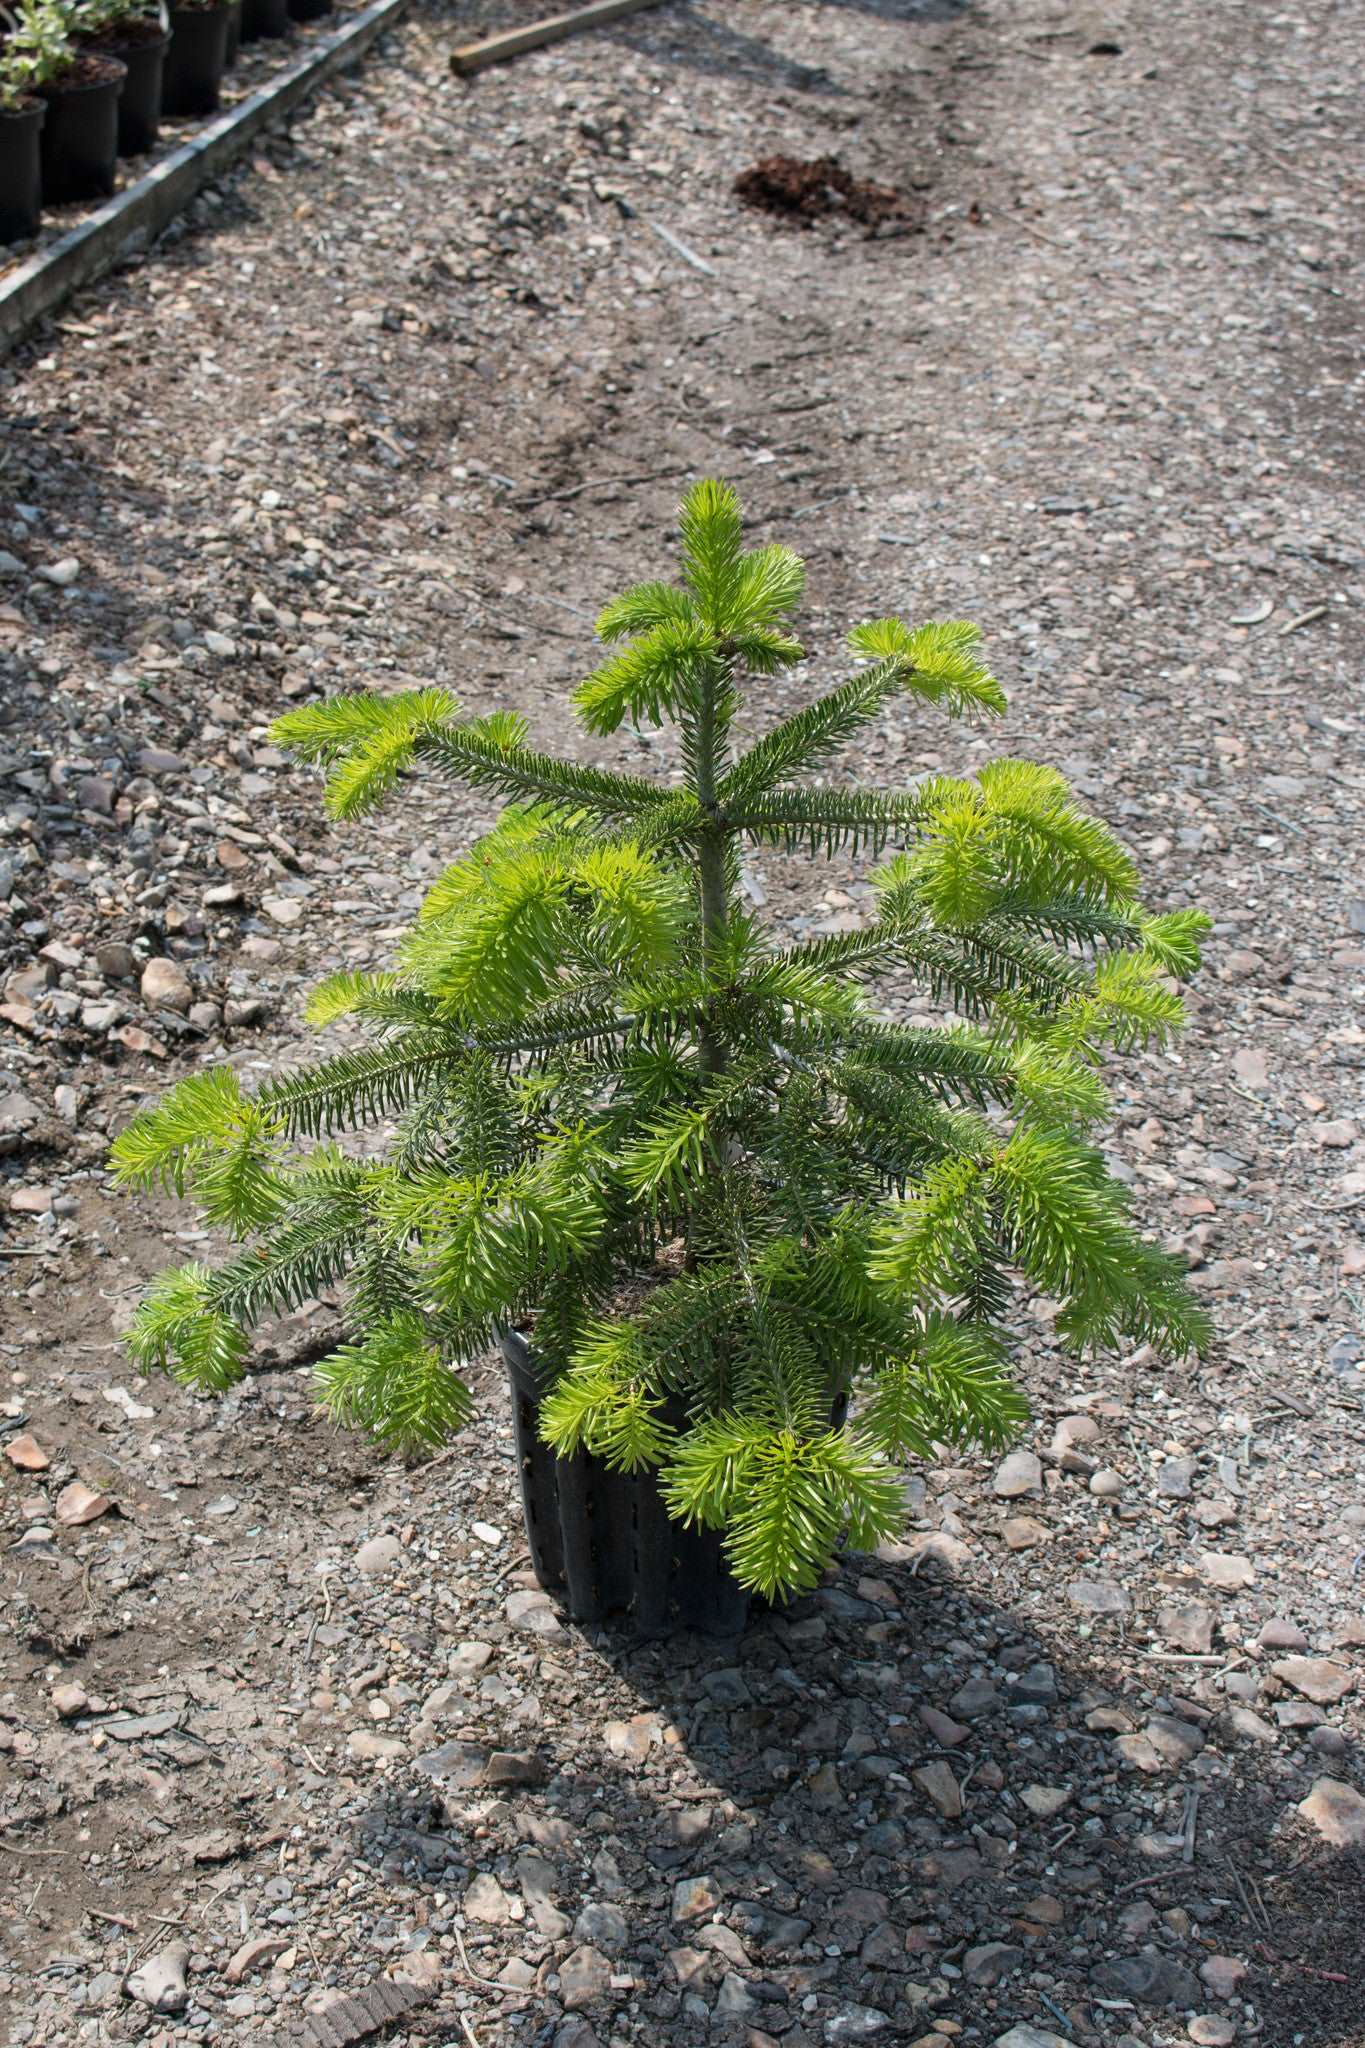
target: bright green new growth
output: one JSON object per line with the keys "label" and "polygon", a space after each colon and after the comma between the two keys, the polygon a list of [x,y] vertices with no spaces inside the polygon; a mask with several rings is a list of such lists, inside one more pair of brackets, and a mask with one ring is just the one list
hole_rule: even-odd
{"label": "bright green new growth", "polygon": [[[116,1142],[121,1179],[190,1191],[247,1246],[218,1271],[192,1265],[155,1283],[131,1332],[134,1356],[200,1387],[225,1386],[242,1373],[247,1324],[342,1284],[355,1340],[318,1369],[326,1407],[401,1448],[436,1444],[465,1419],[469,1400],[457,1370],[508,1326],[532,1323],[547,1439],[564,1455],[584,1448],[629,1471],[654,1466],[674,1515],[723,1528],[734,1571],[765,1595],[811,1586],[839,1540],[868,1547],[897,1529],[903,1506],[896,1462],[942,1444],[1002,1446],[1027,1412],[1007,1369],[1006,1319],[1019,1281],[1059,1301],[1058,1332],[1075,1346],[1146,1342],[1180,1355],[1207,1334],[1175,1263],[1135,1233],[1127,1197],[1085,1135],[1106,1114],[1103,1049],[1160,1046],[1182,1021],[1172,980],[1198,966],[1199,914],[1146,915],[1129,858],[1049,769],[1017,760],[887,794],[803,782],[899,695],[960,715],[1002,713],[1003,693],[979,662],[974,627],[877,621],[856,630],[854,677],[741,752],[732,725],[760,679],[803,658],[786,625],[804,574],[785,547],[743,551],[734,494],[704,482],[684,500],[682,585],[641,584],[606,608],[598,631],[620,649],[575,694],[580,717],[598,735],[639,719],[676,721],[686,775],[677,788],[537,754],[511,715],[465,721],[445,691],[345,698],[288,713],[279,740],[326,771],[329,810],[359,818],[421,762],[512,801],[495,829],[436,882],[392,972],[334,976],[312,998],[312,1021],[358,1018],[371,1042],[274,1081],[249,1100],[225,1071],[186,1080]],[[744,845],[879,854],[877,914],[865,929],[783,948],[766,941],[740,902]],[[873,1006],[868,981],[894,966],[964,1020],[942,1029],[891,1022]],[[375,1160],[303,1143],[380,1121],[396,1128]]]}

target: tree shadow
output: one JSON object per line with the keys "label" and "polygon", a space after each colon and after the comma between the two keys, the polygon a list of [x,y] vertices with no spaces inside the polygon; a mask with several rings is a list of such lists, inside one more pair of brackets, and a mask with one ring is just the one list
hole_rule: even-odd
{"label": "tree shadow", "polygon": [[[521,1848],[495,1858],[491,1874],[560,1940],[597,1953],[560,1966],[560,1988],[601,1966],[634,1978],[629,2038],[661,2043],[777,2036],[786,2044],[932,2038],[936,2014],[993,2041],[1015,2025],[1063,2040],[1162,2039],[1190,2011],[1227,2023],[1198,2037],[1339,2048],[1359,2041],[1365,1934],[1359,1903],[1365,1855],[1329,1848],[1294,1810],[1318,1777],[1361,1781],[1361,1758],[1327,1720],[1270,1681],[1258,1702],[1259,1736],[1223,1677],[1256,1669],[1230,1649],[1207,1662],[1158,1662],[1113,1640],[1066,1645],[928,1569],[849,1558],[808,1601],[757,1620],[741,1638],[633,1644],[597,1631],[548,1636],[543,1647],[573,1665],[581,1724],[521,1731],[549,1775],[543,1790],[506,1790]],[[464,1760],[462,1784],[421,1805],[411,1876],[441,1864],[447,1884],[490,1859],[476,1844],[490,1801]],[[628,1994],[605,1978],[580,2009],[600,2029]],[[504,1930],[470,1924],[477,1969],[497,1970]],[[546,2022],[537,2042],[605,2040]],[[549,1949],[528,1927],[516,1935],[516,1954]]]}
{"label": "tree shadow", "polygon": [[822,0],[823,5],[870,14],[887,21],[938,23],[956,20],[970,11],[972,0]]}
{"label": "tree shadow", "polygon": [[824,67],[808,65],[783,54],[766,41],[688,9],[632,17],[604,32],[613,40],[656,61],[670,63],[711,76],[747,79],[765,86],[833,97],[846,97],[847,91]]}
{"label": "tree shadow", "polygon": [[[153,589],[158,566],[146,553],[145,532],[165,514],[169,493],[135,478],[100,446],[105,437],[97,423],[88,426],[66,416],[59,403],[34,407],[30,394],[42,392],[41,378],[25,379],[26,409],[10,411],[0,443],[0,519],[7,549],[24,568],[10,570],[0,587],[7,602],[24,615],[25,629],[0,642],[0,673],[8,679],[0,693],[0,718],[14,707],[15,688],[53,646],[100,669],[129,664],[151,621],[164,612],[172,594]],[[45,573],[66,560],[77,565],[70,584],[49,582]],[[101,573],[100,560],[116,563],[116,574]]]}

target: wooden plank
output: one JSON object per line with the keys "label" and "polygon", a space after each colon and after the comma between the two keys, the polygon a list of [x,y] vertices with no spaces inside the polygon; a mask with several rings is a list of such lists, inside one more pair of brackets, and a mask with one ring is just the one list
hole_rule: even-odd
{"label": "wooden plank", "polygon": [[457,48],[451,55],[451,68],[462,76],[591,28],[659,4],[659,0],[593,0],[593,4],[585,5],[546,18],[520,29],[500,33],[477,43]]}
{"label": "wooden plank", "polygon": [[413,0],[377,0],[375,4],[236,106],[212,119],[191,139],[51,246],[0,277],[0,357],[80,287],[101,276],[133,248],[151,242],[206,184],[224,172],[264,129],[329,80],[356,62],[376,39],[406,12]]}

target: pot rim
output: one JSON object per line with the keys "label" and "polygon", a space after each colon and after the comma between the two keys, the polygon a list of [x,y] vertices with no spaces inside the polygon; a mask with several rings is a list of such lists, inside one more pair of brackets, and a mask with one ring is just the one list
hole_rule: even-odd
{"label": "pot rim", "polygon": [[67,84],[60,79],[53,80],[37,89],[46,101],[106,90],[111,86],[120,87],[127,76],[127,66],[118,59],[100,52],[86,52],[87,57],[107,67],[106,74],[100,78]]}
{"label": "pot rim", "polygon": [[128,38],[120,33],[117,27],[101,33],[99,37],[86,40],[79,46],[93,56],[112,56],[117,61],[122,61],[122,53],[126,51],[136,54],[152,52],[167,46],[170,40],[170,29],[158,27],[156,38]]}

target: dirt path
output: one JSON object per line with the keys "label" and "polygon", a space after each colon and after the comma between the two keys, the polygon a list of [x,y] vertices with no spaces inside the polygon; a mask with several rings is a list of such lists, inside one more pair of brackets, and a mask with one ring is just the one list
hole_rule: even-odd
{"label": "dirt path", "polygon": [[[1002,0],[987,10],[863,0],[675,4],[461,86],[443,68],[453,32],[541,11],[495,0],[416,20],[141,263],[89,296],[0,373],[0,895],[9,911],[0,1070],[7,1431],[34,1436],[49,1466],[0,1470],[14,1644],[0,1682],[0,1982],[16,2043],[286,2041],[324,1990],[363,1988],[398,1961],[431,1995],[383,2038],[521,2045],[908,2042],[1362,2044],[1361,1807],[1335,1797],[1341,1848],[1296,1810],[1319,1778],[1362,1787],[1357,1680],[1365,1623],[1365,1126],[1360,707],[1359,135],[1365,40],[1357,10],[1271,14],[1220,0],[1103,12]],[[1053,759],[1136,850],[1157,904],[1204,904],[1217,930],[1179,1057],[1133,1061],[1109,1145],[1155,1229],[1186,1250],[1225,1339],[1199,1374],[1057,1361],[1045,1302],[1021,1362],[1038,1415],[1020,1496],[985,1465],[934,1467],[915,1480],[906,1551],[848,1565],[802,1612],[756,1625],[741,1648],[628,1651],[583,1640],[525,1594],[503,1399],[489,1369],[480,1428],[435,1466],[410,1472],[314,1421],[303,1370],[334,1322],[325,1303],[270,1334],[247,1388],[213,1407],[130,1375],[115,1335],[143,1276],[200,1243],[190,1218],[110,1196],[101,1171],[108,1132],[172,1070],[224,1054],[252,1074],[291,1056],[301,989],[333,964],[381,959],[433,870],[489,813],[456,792],[424,793],[366,831],[334,835],[264,737],[271,713],[309,690],[449,680],[473,707],[514,703],[546,744],[567,743],[562,693],[589,666],[593,611],[621,582],[659,569],[681,480],[711,471],[739,484],[756,527],[808,554],[810,668],[753,711],[763,723],[832,666],[846,624],[880,610],[978,617],[1013,703],[1003,748]],[[870,238],[836,214],[804,230],[741,207],[732,179],[772,151],[825,156],[907,195],[909,218]],[[818,886],[772,859],[755,876],[771,915],[795,930],[838,929],[863,903],[856,871]],[[902,711],[848,770],[889,782],[987,749]],[[189,2009],[156,2017],[120,1992],[131,1960],[189,1944]],[[150,953],[184,967],[190,1010],[147,1008],[134,977]],[[67,1526],[56,1497],[75,1478],[118,1508]],[[667,750],[644,735],[611,756],[665,774]],[[1091,1491],[1087,1458],[1123,1481]]]}

